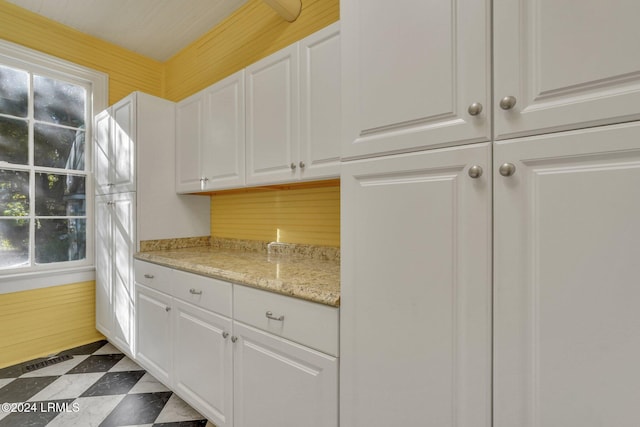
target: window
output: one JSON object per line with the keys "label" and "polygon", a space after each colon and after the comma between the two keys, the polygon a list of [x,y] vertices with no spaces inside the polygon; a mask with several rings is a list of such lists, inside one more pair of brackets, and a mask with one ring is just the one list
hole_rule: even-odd
{"label": "window", "polygon": [[1,41],[0,46],[0,275],[15,274],[89,267],[93,265],[93,223],[92,219],[93,193],[91,159],[92,122],[94,111],[105,107],[106,77],[102,74]]}

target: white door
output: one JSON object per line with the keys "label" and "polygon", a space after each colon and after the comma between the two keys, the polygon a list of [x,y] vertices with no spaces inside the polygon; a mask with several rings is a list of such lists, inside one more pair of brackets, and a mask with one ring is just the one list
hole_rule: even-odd
{"label": "white door", "polygon": [[466,146],[342,163],[342,204],[341,359],[341,423],[350,427],[389,426],[490,427],[491,421],[491,146],[485,143]]}
{"label": "white door", "polygon": [[245,180],[245,116],[244,69],[215,84],[204,92],[205,111],[204,132],[200,159],[202,175],[207,180],[203,186],[207,190],[242,187]]}
{"label": "white door", "polygon": [[136,357],[143,366],[154,376],[165,384],[169,384],[169,380],[171,369],[171,341],[172,321],[173,317],[171,313],[172,307],[172,298],[168,295],[136,283]]}
{"label": "white door", "polygon": [[234,336],[238,337],[234,345],[234,406],[236,427],[338,427],[338,363],[336,358],[283,339],[234,321]]}
{"label": "white door", "polygon": [[204,97],[202,91],[180,102],[176,106],[176,192],[183,193],[202,191],[204,187],[204,178],[201,172],[202,153],[201,152],[204,133]]}
{"label": "white door", "polygon": [[306,180],[335,177],[339,177],[341,146],[340,142],[341,122],[341,102],[340,33],[340,23],[335,23],[300,41],[300,161],[299,165],[301,178]]}
{"label": "white door", "polygon": [[[633,427],[640,425],[638,406],[640,399],[640,285],[640,124],[632,123],[501,142],[495,145],[495,281],[494,288],[495,338],[494,427],[600,427],[604,426]],[[500,176],[500,166],[506,163],[515,166],[513,176]]]}
{"label": "white door", "polygon": [[231,322],[229,318],[199,308],[174,298],[174,338],[172,347],[174,352],[173,365],[174,378],[173,385],[177,392],[193,407],[219,427],[233,426],[233,411],[232,406],[233,388],[232,348],[230,340]]}
{"label": "white door", "polygon": [[113,225],[112,261],[113,301],[113,328],[112,337],[116,346],[129,355],[135,354],[134,332],[135,307],[134,302],[135,294],[134,283],[133,256],[136,251],[135,222],[136,218],[136,208],[135,193],[124,193],[112,196],[110,208]]}
{"label": "white door", "polygon": [[299,131],[298,44],[296,43],[257,62],[246,68],[246,140],[247,184],[265,184],[290,181],[296,179],[299,161],[298,146]]}
{"label": "white door", "polygon": [[111,160],[111,124],[112,120],[111,113],[111,109],[107,109],[97,115],[95,121],[95,143],[94,147],[95,151],[95,164],[94,168],[95,172],[96,194],[106,194],[111,192],[111,175],[110,170]]}
{"label": "white door", "polygon": [[112,125],[112,151],[111,155],[113,192],[122,193],[136,190],[136,176],[135,172],[136,158],[135,154],[136,140],[136,130],[135,113],[136,109],[135,96],[132,95],[113,105],[111,108],[113,118]]}
{"label": "white door", "polygon": [[[637,21],[640,14],[640,2],[627,0],[569,0],[565,1],[545,0],[494,0],[495,131],[497,139],[607,124],[640,119],[640,26]],[[515,105],[506,111],[500,108],[500,101],[506,97],[514,97]]]}
{"label": "white door", "polygon": [[490,139],[491,108],[490,83],[490,0],[431,1],[344,0],[340,3],[343,77],[342,82],[343,106],[342,158],[366,157],[377,154],[416,150],[446,145],[486,141]]}
{"label": "white door", "polygon": [[110,199],[108,196],[98,196],[95,200],[95,230],[96,288],[96,328],[107,337],[111,337],[113,325],[113,301],[112,280],[113,260],[112,256],[113,226]]}

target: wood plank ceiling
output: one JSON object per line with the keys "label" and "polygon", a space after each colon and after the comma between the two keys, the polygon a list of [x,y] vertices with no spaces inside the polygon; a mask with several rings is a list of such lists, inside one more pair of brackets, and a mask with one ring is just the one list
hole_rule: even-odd
{"label": "wood plank ceiling", "polygon": [[244,4],[248,0],[6,0],[9,2],[70,27],[162,62],[167,60],[205,33]]}

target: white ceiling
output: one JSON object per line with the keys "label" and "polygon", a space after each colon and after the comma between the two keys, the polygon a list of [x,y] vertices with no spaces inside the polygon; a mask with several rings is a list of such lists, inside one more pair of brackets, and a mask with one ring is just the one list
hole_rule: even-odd
{"label": "white ceiling", "polygon": [[88,34],[160,61],[167,60],[208,31],[242,5],[249,0],[6,0],[11,3]]}

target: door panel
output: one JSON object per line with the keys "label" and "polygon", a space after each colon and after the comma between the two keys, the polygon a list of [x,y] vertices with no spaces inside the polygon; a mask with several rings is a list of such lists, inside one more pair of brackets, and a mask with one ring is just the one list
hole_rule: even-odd
{"label": "door panel", "polygon": [[495,169],[506,162],[515,164],[516,173],[511,177],[495,176],[495,320],[495,410],[495,427],[519,426],[526,427],[576,426],[587,427],[611,426],[630,427],[638,425],[637,403],[640,399],[640,371],[636,368],[640,355],[640,289],[637,285],[640,274],[640,221],[640,124],[612,126],[498,143],[495,148]]}

